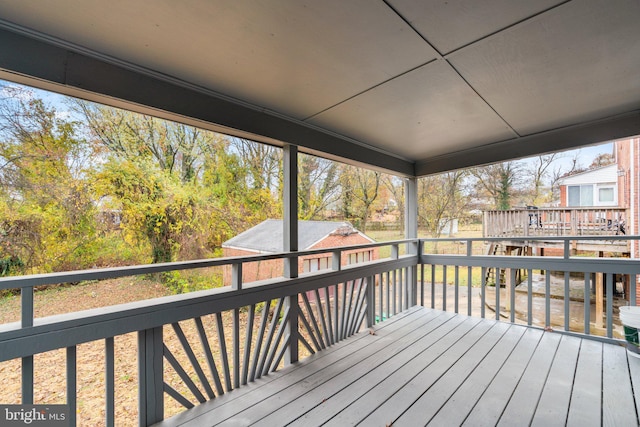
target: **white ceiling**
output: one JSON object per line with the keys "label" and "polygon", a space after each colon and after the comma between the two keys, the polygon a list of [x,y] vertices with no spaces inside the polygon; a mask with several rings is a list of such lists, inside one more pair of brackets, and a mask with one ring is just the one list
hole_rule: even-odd
{"label": "white ceiling", "polygon": [[[344,156],[336,144],[370,147],[416,165],[417,173],[436,171],[435,159],[451,159],[446,168],[488,161],[474,154],[498,147],[505,157],[549,150],[554,145],[538,135],[592,125],[597,136],[618,136],[609,119],[640,111],[640,0],[483,0],[434,1],[412,0],[233,1],[175,0],[136,1],[126,0],[0,0],[1,26],[13,33],[34,35],[47,43],[146,74],[167,77],[223,99],[337,138],[320,149]],[[18,45],[12,38],[0,39],[0,67],[10,73],[29,74],[19,58],[3,59],[1,51]],[[173,102],[153,107],[188,115],[179,111],[188,100],[175,98]],[[220,115],[220,126],[250,132],[251,124],[243,126]],[[275,124],[266,119],[262,137],[285,140],[280,134],[266,135]],[[135,87],[103,94],[126,100]],[[58,83],[68,86],[71,69],[64,69]],[[30,59],[46,69],[47,55]],[[34,74],[36,78],[55,81],[45,70]],[[137,93],[128,100],[144,104],[145,94]],[[559,145],[580,145],[580,139],[575,139]],[[597,142],[581,136],[583,144]]]}

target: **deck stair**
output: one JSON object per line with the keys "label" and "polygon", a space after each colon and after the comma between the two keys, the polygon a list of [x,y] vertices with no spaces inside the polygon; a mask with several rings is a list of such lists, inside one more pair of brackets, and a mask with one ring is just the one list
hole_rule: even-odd
{"label": "deck stair", "polygon": [[[512,256],[526,256],[527,252],[527,247],[524,245],[506,245],[493,242],[488,245],[487,250],[487,255]],[[494,267],[487,268],[484,282],[493,284],[497,283],[496,276],[496,268]],[[505,273],[507,269],[499,268],[498,271],[501,287],[504,287],[507,281]],[[521,270],[516,270],[516,283],[521,283]]]}

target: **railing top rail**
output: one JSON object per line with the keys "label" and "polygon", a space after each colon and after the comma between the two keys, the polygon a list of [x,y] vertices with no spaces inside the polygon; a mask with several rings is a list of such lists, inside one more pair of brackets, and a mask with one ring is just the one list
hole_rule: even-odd
{"label": "railing top rail", "polygon": [[514,208],[506,210],[484,210],[483,212],[499,213],[516,212],[528,212],[533,213],[543,211],[606,211],[626,211],[628,208],[613,206],[608,207],[606,206],[592,207],[549,207],[525,208],[527,207]]}
{"label": "railing top rail", "polygon": [[587,236],[583,235],[565,236],[524,236],[512,235],[514,236],[492,237],[481,237],[465,238],[461,237],[441,238],[420,238],[422,242],[444,241],[479,242],[486,242],[515,241],[542,241],[546,242],[553,241],[613,241],[636,240],[640,240],[640,235],[599,235]]}
{"label": "railing top rail", "polygon": [[517,257],[505,255],[423,254],[420,258],[420,263],[429,264],[486,267],[492,268],[498,265],[503,268],[507,267],[517,269],[534,269],[569,272],[576,271],[584,272],[622,274],[636,274],[640,263],[638,259],[619,258],[580,257],[574,256],[567,258],[560,256],[537,256]]}
{"label": "railing top rail", "polygon": [[385,242],[379,242],[346,246],[291,252],[217,258],[175,262],[104,268],[61,272],[4,277],[0,279],[0,290],[49,285],[92,280],[99,280],[172,271],[196,269],[261,261],[305,256],[309,255],[334,252],[348,252],[354,250],[412,243],[417,243],[419,239],[404,239]]}

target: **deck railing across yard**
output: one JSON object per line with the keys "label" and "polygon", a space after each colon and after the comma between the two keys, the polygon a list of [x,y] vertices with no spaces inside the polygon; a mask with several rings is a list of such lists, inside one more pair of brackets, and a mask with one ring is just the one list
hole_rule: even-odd
{"label": "deck railing across yard", "polygon": [[[137,333],[139,425],[150,425],[179,410],[167,410],[168,406],[189,408],[253,381],[305,356],[322,350],[370,326],[417,304],[487,317],[487,309],[493,309],[498,320],[536,325],[534,272],[542,270],[544,327],[552,327],[552,305],[561,300],[564,324],[559,328],[571,333],[591,334],[591,285],[602,276],[606,305],[604,335],[614,340],[614,288],[616,275],[629,275],[629,297],[635,305],[638,260],[585,257],[572,254],[572,238],[560,238],[565,251],[558,257],[487,255],[486,245],[497,244],[499,239],[438,239],[416,239],[282,254],[250,256],[4,278],[0,280],[0,289],[20,289],[22,302],[22,322],[0,325],[0,362],[21,359],[22,401],[12,403],[34,403],[34,356],[57,349],[64,349],[66,356],[66,403],[70,406],[71,426],[76,424],[78,384],[78,346],[88,342],[103,341],[105,425],[116,425],[116,361],[123,356],[117,354],[114,340],[129,333]],[[233,270],[231,286],[42,318],[34,319],[34,288],[39,286],[224,266]],[[333,261],[330,269],[288,278],[283,277],[252,283],[243,283],[242,265],[276,258],[295,266],[301,256],[329,253]],[[577,332],[568,321],[575,304],[570,298],[552,299],[551,276],[561,272],[564,296],[572,293],[571,276],[578,272],[583,275],[584,327]],[[357,248],[390,247],[388,258],[347,266],[341,265],[342,253]],[[518,279],[525,288],[525,309],[517,304]],[[608,236],[606,241],[637,240],[638,236]],[[518,321],[518,312],[526,314]]]}
{"label": "deck railing across yard", "polygon": [[627,209],[615,207],[585,207],[543,208],[532,207],[528,209],[522,208],[518,209],[483,211],[483,237],[526,236],[559,236],[608,235],[625,234],[625,224],[628,224],[627,217]]}

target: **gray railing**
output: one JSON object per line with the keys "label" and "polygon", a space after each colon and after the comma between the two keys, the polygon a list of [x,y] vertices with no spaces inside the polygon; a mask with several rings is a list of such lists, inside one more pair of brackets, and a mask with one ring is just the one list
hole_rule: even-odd
{"label": "gray railing", "polygon": [[[34,403],[35,359],[52,350],[62,349],[66,357],[66,369],[59,369],[66,385],[65,396],[75,426],[77,412],[79,388],[78,367],[84,343],[100,343],[104,369],[105,425],[117,425],[115,406],[122,387],[137,387],[139,404],[139,425],[150,425],[168,416],[233,390],[336,343],[360,330],[417,304],[440,309],[588,335],[600,335],[609,340],[617,339],[616,306],[624,301],[615,299],[617,278],[626,276],[625,297],[635,305],[640,264],[637,260],[588,256],[585,250],[598,251],[600,245],[638,244],[638,236],[602,236],[555,239],[556,256],[540,256],[541,242],[549,243],[547,238],[407,240],[273,255],[228,258],[17,277],[0,279],[0,289],[21,289],[22,321],[0,326],[0,362],[21,362],[21,401],[8,403]],[[233,271],[231,286],[73,313],[34,319],[34,290],[36,286],[96,280],[225,266]],[[252,283],[243,283],[243,265],[277,258],[294,265],[305,256],[326,253],[332,260],[330,269],[289,278],[278,278]],[[353,250],[389,246],[390,257],[348,266],[341,265],[343,254]],[[138,358],[137,382],[121,385],[116,365],[121,358]],[[115,344],[136,332],[137,348],[127,352]],[[506,252],[494,250],[501,244],[510,247]],[[573,322],[576,311],[580,313],[577,325]]]}
{"label": "gray railing", "polygon": [[[78,347],[84,343],[103,341],[105,413],[104,424],[116,425],[116,360],[130,355],[117,354],[115,342],[131,332],[137,333],[139,425],[150,425],[179,410],[177,406],[188,408],[242,386],[299,359],[336,343],[369,325],[400,312],[415,304],[415,286],[418,240],[399,241],[272,255],[250,256],[4,278],[0,280],[0,290],[21,289],[21,321],[0,326],[0,361],[21,360],[21,402],[4,402],[34,404],[34,356],[64,348],[66,356],[65,383],[66,403],[70,406],[71,426],[76,424],[78,385]],[[34,319],[34,287],[160,273],[181,270],[203,269],[228,265],[233,272],[231,286],[78,312]],[[331,254],[332,269],[291,278],[279,278],[250,283],[243,283],[242,266],[248,263],[277,259],[296,264],[299,258],[316,254]],[[341,265],[343,251],[390,246],[390,258],[346,266]],[[402,245],[413,255],[400,255]]]}
{"label": "gray railing", "polygon": [[[640,272],[640,261],[617,255],[603,249],[607,245],[614,247],[637,245],[639,236],[558,237],[557,238],[535,237],[501,239],[497,238],[455,239],[422,239],[417,300],[420,305],[483,317],[491,316],[496,319],[576,333],[616,339],[623,338],[618,318],[618,305],[637,304],[636,286]],[[546,245],[551,246],[557,256],[540,256]],[[509,255],[499,255],[495,248],[504,245]],[[610,257],[598,257],[606,252]]]}

